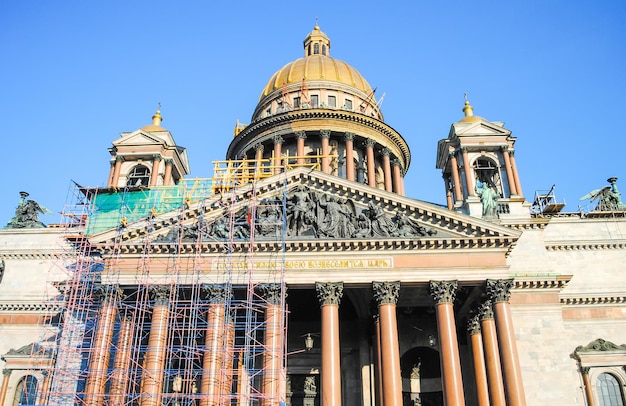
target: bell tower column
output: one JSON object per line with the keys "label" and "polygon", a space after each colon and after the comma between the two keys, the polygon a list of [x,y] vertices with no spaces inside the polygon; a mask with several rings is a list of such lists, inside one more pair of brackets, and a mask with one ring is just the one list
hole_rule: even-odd
{"label": "bell tower column", "polygon": [[454,314],[453,303],[458,287],[458,281],[430,281],[430,291],[432,296],[436,303],[436,314],[441,352],[441,356],[440,361],[441,365],[444,400],[446,406],[464,406],[465,402],[463,388],[463,384],[460,365],[460,359]]}
{"label": "bell tower column", "polygon": [[508,147],[504,146],[502,148],[502,153],[505,164],[505,168],[507,179],[509,186],[511,196],[512,195],[518,195],[517,187],[515,178],[512,170]]}
{"label": "bell tower column", "polygon": [[341,379],[340,356],[339,317],[339,306],[343,293],[343,282],[338,282],[334,283],[330,282],[328,283],[316,283],[316,290],[321,308],[321,342],[322,353],[321,382],[322,404],[326,406],[341,406]]}
{"label": "bell tower column", "polygon": [[515,150],[509,150],[510,159],[514,178],[515,180],[516,188],[519,196],[523,198],[523,194],[518,172],[514,155]]}
{"label": "bell tower column", "polygon": [[156,186],[158,178],[160,162],[162,158],[160,154],[155,154],[152,156],[153,158],[152,173],[151,172],[150,186]]}
{"label": "bell tower column", "polygon": [[399,295],[400,287],[400,281],[395,282],[373,282],[374,297],[378,305],[380,329],[381,340],[380,338],[381,363],[380,374],[382,375],[383,391],[382,396],[384,406],[402,406],[402,383],[399,350],[398,331],[397,325],[396,306]]}

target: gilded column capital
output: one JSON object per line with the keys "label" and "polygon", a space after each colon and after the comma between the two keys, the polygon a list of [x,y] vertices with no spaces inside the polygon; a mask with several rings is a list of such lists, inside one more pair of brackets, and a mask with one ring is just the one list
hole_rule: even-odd
{"label": "gilded column capital", "polygon": [[477,314],[468,320],[467,326],[467,330],[470,335],[479,334],[481,333],[480,316]]}
{"label": "gilded column capital", "polygon": [[295,131],[294,133],[296,138],[299,139],[306,139],[307,137],[306,132],[304,131]]}
{"label": "gilded column capital", "polygon": [[155,305],[166,305],[169,301],[171,289],[170,285],[156,285],[148,287],[149,293],[152,299],[155,300]]}
{"label": "gilded column capital", "polygon": [[281,300],[281,284],[261,284],[259,287],[260,292],[268,303],[276,305],[280,304]]}
{"label": "gilded column capital", "polygon": [[455,299],[458,286],[458,281],[454,280],[455,281],[430,281],[429,283],[430,291],[431,295],[437,304],[448,303],[453,303]]}
{"label": "gilded column capital", "polygon": [[204,298],[209,301],[213,303],[218,302],[223,302],[227,301],[230,297],[230,292],[224,284],[203,284],[201,287],[202,292],[205,296]]}
{"label": "gilded column capital", "polygon": [[501,302],[509,302],[510,298],[510,290],[514,284],[514,279],[499,279],[495,280],[491,279],[488,279],[486,285],[486,290],[488,295],[490,299],[496,303]]}
{"label": "gilded column capital", "polygon": [[282,145],[284,143],[284,139],[283,137],[279,135],[276,135],[272,137],[272,139],[275,145]]}
{"label": "gilded column capital", "polygon": [[479,313],[478,314],[481,321],[488,319],[494,319],[494,314],[492,306],[492,302],[490,300],[486,300],[485,302],[480,305],[478,309]]}
{"label": "gilded column capital", "polygon": [[255,151],[263,151],[264,149],[264,145],[261,143],[258,143],[254,144],[254,147]]}
{"label": "gilded column capital", "polygon": [[343,293],[343,282],[332,282],[324,283],[316,282],[316,290],[320,306],[332,304],[336,305],[340,304]]}
{"label": "gilded column capital", "polygon": [[346,132],[344,135],[344,141],[353,141],[355,137],[355,134],[351,132]]}
{"label": "gilded column capital", "polygon": [[324,129],[320,130],[320,137],[324,139],[325,137],[326,139],[330,138],[331,132],[332,131],[327,129]]}
{"label": "gilded column capital", "polygon": [[373,148],[376,144],[376,142],[372,139],[367,138],[363,143],[363,145],[367,148]]}
{"label": "gilded column capital", "polygon": [[384,156],[390,156],[391,154],[391,150],[389,148],[385,147],[386,148],[381,149],[381,154]]}
{"label": "gilded column capital", "polygon": [[117,285],[105,284],[100,284],[95,287],[94,292],[94,297],[102,303],[108,303],[115,302],[121,299],[123,292],[121,288]]}
{"label": "gilded column capital", "polygon": [[399,296],[400,290],[400,281],[386,282],[377,282],[372,282],[373,292],[374,297],[376,301],[379,306],[385,304],[397,304]]}
{"label": "gilded column capital", "polygon": [[7,377],[11,375],[12,371],[11,369],[3,369],[2,372],[3,376],[6,376]]}

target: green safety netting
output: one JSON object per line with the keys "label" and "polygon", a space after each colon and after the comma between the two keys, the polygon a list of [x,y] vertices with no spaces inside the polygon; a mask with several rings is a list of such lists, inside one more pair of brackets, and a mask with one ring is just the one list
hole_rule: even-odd
{"label": "green safety netting", "polygon": [[119,227],[124,219],[128,224],[154,215],[158,215],[180,209],[185,204],[210,197],[213,192],[213,183],[211,179],[185,180],[174,186],[164,186],[147,189],[137,188],[105,192],[101,191],[90,199],[92,204],[92,210],[87,221],[86,234],[91,235],[111,229]]}

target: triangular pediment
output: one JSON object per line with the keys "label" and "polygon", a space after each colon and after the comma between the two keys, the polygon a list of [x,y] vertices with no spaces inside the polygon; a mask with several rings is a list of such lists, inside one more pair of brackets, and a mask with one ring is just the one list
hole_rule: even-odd
{"label": "triangular pediment", "polygon": [[119,244],[140,246],[149,240],[152,248],[163,251],[158,245],[170,247],[180,243],[191,245],[199,242],[205,244],[231,242],[242,245],[249,244],[251,237],[250,226],[254,227],[253,237],[256,244],[275,244],[283,235],[287,246],[311,247],[326,244],[335,247],[362,244],[378,247],[400,247],[443,249],[466,249],[476,247],[487,247],[508,250],[521,234],[517,231],[486,221],[451,211],[439,206],[413,199],[309,169],[299,168],[236,189],[210,195],[200,200],[189,199],[173,210],[150,217],[150,205],[142,206],[147,215],[127,225],[93,234],[89,238],[92,243],[103,245]]}
{"label": "triangular pediment", "polygon": [[512,132],[506,129],[498,122],[492,122],[482,119],[476,122],[458,122],[453,124],[450,133],[450,138],[455,137],[471,137],[478,136],[476,137],[489,136],[508,136]]}
{"label": "triangular pediment", "polygon": [[156,132],[147,132],[140,130],[129,133],[122,133],[121,137],[111,143],[116,147],[127,146],[159,145],[174,146],[175,144],[172,135],[167,131],[155,133]]}

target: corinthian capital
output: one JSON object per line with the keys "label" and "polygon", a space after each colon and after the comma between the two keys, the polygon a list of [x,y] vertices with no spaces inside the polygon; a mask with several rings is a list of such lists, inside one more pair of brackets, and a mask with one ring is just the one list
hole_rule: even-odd
{"label": "corinthian capital", "polygon": [[294,133],[296,138],[299,139],[306,139],[307,137],[306,132],[304,131],[295,131]]}
{"label": "corinthian capital", "polygon": [[351,132],[346,132],[344,135],[344,140],[347,141],[353,141],[355,136],[355,134]]}
{"label": "corinthian capital", "polygon": [[263,297],[264,297],[266,301],[272,304],[276,305],[280,304],[281,300],[281,284],[263,284],[258,287]]}
{"label": "corinthian capital", "polygon": [[475,316],[469,319],[467,325],[467,330],[470,335],[478,334],[482,333],[481,332],[480,320],[479,315],[475,315]]}
{"label": "corinthian capital", "polygon": [[387,304],[397,304],[399,296],[400,288],[400,281],[388,282],[376,282],[374,281],[372,285],[374,297],[378,305]]}
{"label": "corinthian capital", "polygon": [[492,301],[496,303],[501,302],[509,302],[510,298],[510,290],[513,286],[514,282],[513,279],[499,279],[497,280],[487,279],[486,290],[489,297]]}
{"label": "corinthian capital", "polygon": [[330,138],[331,132],[331,131],[327,129],[324,129],[320,130],[320,137],[323,138]]}
{"label": "corinthian capital", "polygon": [[493,319],[494,315],[492,307],[492,303],[489,299],[479,306],[479,317],[481,321],[487,319]]}
{"label": "corinthian capital", "polygon": [[101,303],[108,302],[114,302],[121,299],[123,291],[116,285],[102,284],[95,287],[94,291],[94,295]]}
{"label": "corinthian capital", "polygon": [[169,285],[156,285],[154,286],[150,286],[149,289],[150,296],[155,300],[155,305],[160,305],[167,304],[169,300],[171,288]]}
{"label": "corinthian capital", "polygon": [[430,281],[430,291],[431,295],[437,304],[446,303],[450,303],[454,302],[458,288],[458,281]]}
{"label": "corinthian capital", "polygon": [[363,143],[363,145],[367,148],[373,148],[376,144],[376,142],[372,139],[367,138]]}
{"label": "corinthian capital", "polygon": [[225,302],[229,297],[229,292],[224,284],[203,284],[201,288],[205,296],[205,298],[211,302]]}
{"label": "corinthian capital", "polygon": [[316,290],[319,301],[321,306],[330,304],[339,305],[343,294],[343,282],[334,282],[322,283],[316,282]]}

